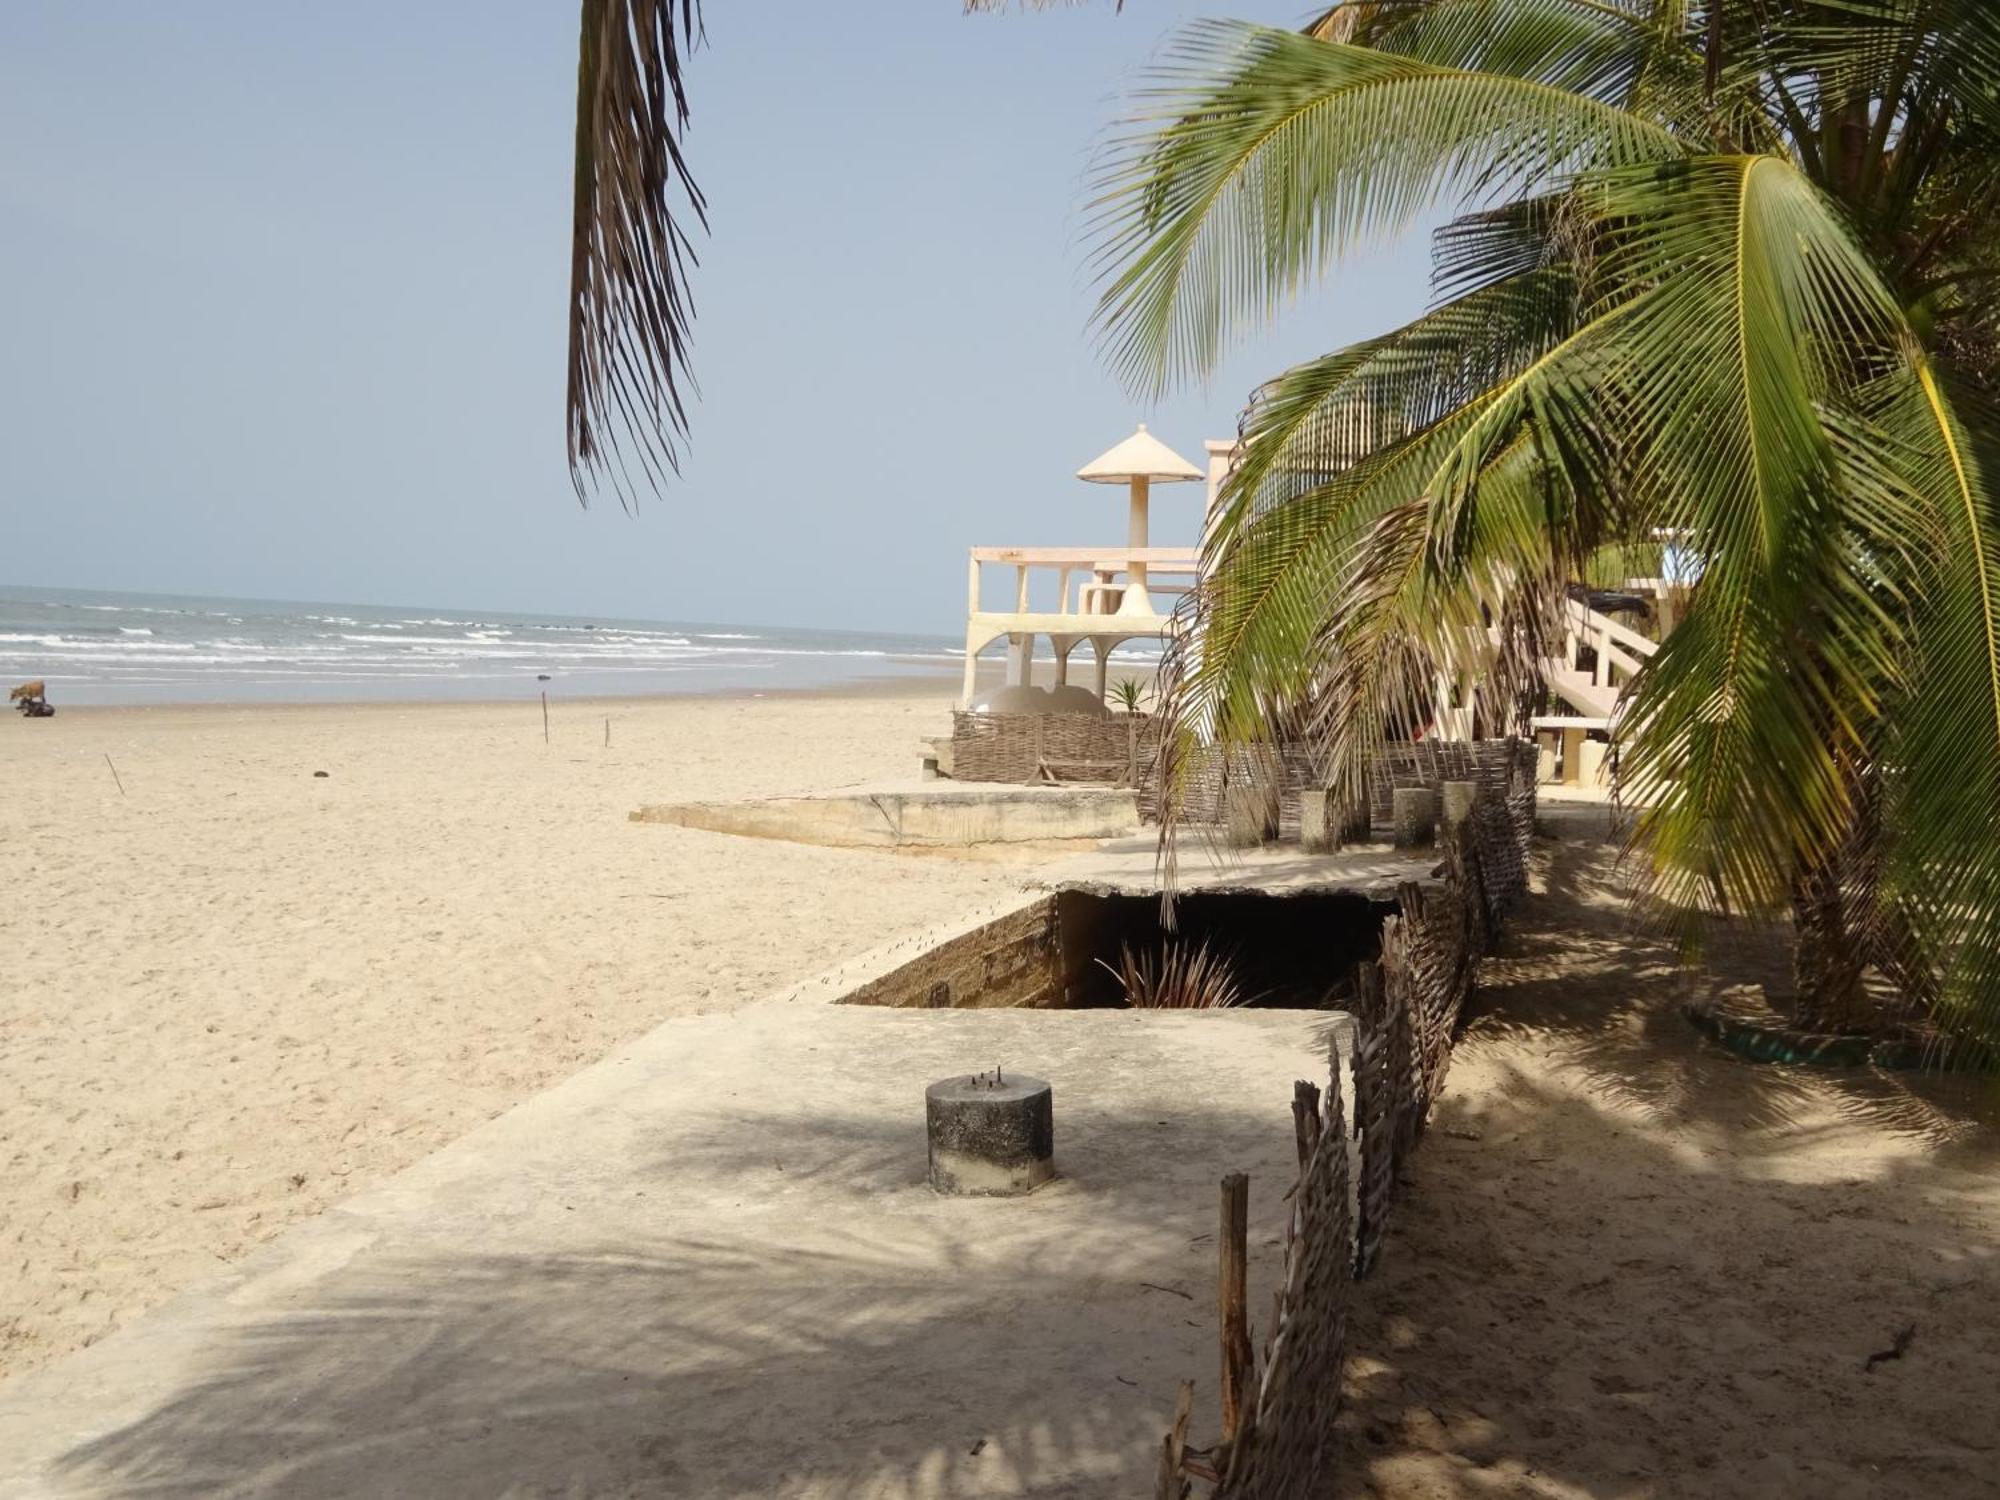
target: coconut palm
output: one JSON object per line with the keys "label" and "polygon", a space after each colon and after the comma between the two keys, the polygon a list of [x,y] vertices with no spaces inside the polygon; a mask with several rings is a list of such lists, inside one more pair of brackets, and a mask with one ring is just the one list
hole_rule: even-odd
{"label": "coconut palm", "polygon": [[1563,586],[1606,554],[1675,539],[1700,572],[1685,618],[1629,690],[1620,721],[1622,774],[1643,805],[1635,838],[1664,909],[1795,914],[1800,926],[1800,1009],[1813,1025],[1850,1027],[1870,1019],[1860,976],[1872,966],[1959,1036],[2000,1042],[2000,523],[1992,480],[2000,180],[2000,7],[1970,0],[1355,0],[1298,33],[1213,23],[1184,32],[1139,111],[1111,142],[1094,213],[1104,284],[1097,322],[1110,363],[1137,388],[1156,389],[1209,370],[1232,340],[1356,248],[1435,214],[1433,304],[1411,324],[1290,369],[1258,390],[1242,421],[1247,448],[1209,542],[1190,646],[1170,660],[1165,707],[1180,731],[1248,741],[1300,724],[1334,776],[1352,779],[1387,726],[1425,721],[1437,670],[1477,672],[1483,722],[1517,725]]}

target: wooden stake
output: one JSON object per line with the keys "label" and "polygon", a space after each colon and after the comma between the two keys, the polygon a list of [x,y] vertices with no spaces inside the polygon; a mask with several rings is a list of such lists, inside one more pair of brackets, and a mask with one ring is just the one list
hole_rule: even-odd
{"label": "wooden stake", "polygon": [[1295,1095],[1293,1107],[1297,1153],[1302,1177],[1308,1166],[1320,1134],[1320,1090],[1315,1084],[1299,1079],[1295,1084]]}
{"label": "wooden stake", "polygon": [[104,756],[107,765],[110,769],[121,795],[127,795],[115,766],[107,752]]}
{"label": "wooden stake", "polygon": [[604,722],[604,747],[608,749],[611,741],[611,721],[607,715]]}
{"label": "wooden stake", "polygon": [[542,690],[541,695],[542,714],[544,722],[544,734],[545,744],[549,743],[549,721],[547,695],[546,690]]}
{"label": "wooden stake", "polygon": [[1187,1428],[1191,1414],[1193,1398],[1193,1381],[1183,1381],[1180,1387],[1172,1426],[1163,1440],[1159,1466],[1156,1473],[1156,1500],[1187,1500],[1190,1490],[1183,1466]]}
{"label": "wooden stake", "polygon": [[1247,1214],[1249,1177],[1245,1173],[1233,1173],[1221,1179],[1218,1302],[1221,1349],[1221,1407],[1222,1445],[1233,1443],[1243,1429],[1254,1369],[1254,1357],[1249,1339],[1247,1307]]}

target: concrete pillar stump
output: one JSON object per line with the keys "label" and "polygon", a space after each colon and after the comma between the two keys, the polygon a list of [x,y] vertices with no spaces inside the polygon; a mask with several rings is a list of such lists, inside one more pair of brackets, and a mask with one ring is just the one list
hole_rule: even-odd
{"label": "concrete pillar stump", "polygon": [[1052,1089],[1047,1081],[1025,1075],[1008,1075],[998,1068],[989,1073],[961,1075],[936,1082],[925,1089],[930,1185],[937,1193],[953,1196],[1019,1196],[1054,1178]]}
{"label": "concrete pillar stump", "polygon": [[1353,844],[1368,842],[1372,831],[1367,804],[1350,811],[1342,794],[1330,789],[1307,788],[1300,793],[1300,842],[1304,851],[1319,853],[1334,852]]}
{"label": "concrete pillar stump", "polygon": [[1392,840],[1395,847],[1403,849],[1426,847],[1434,843],[1437,815],[1436,796],[1429,787],[1403,787],[1392,791]]}
{"label": "concrete pillar stump", "polygon": [[1449,780],[1442,783],[1442,820],[1447,828],[1458,829],[1470,821],[1477,798],[1478,786],[1475,781]]}
{"label": "concrete pillar stump", "polygon": [[1341,841],[1341,804],[1337,794],[1329,789],[1307,788],[1300,792],[1300,845],[1305,852],[1328,853],[1338,849]]}
{"label": "concrete pillar stump", "polygon": [[1586,740],[1579,746],[1578,783],[1587,786],[1599,786],[1608,784],[1607,768],[1610,746],[1606,741]]}
{"label": "concrete pillar stump", "polygon": [[1225,792],[1225,839],[1228,846],[1234,848],[1260,847],[1276,839],[1279,827],[1279,797],[1276,789],[1253,785],[1228,787]]}
{"label": "concrete pillar stump", "polygon": [[1546,784],[1558,782],[1560,774],[1557,737],[1552,731],[1542,731],[1536,737],[1537,764],[1536,769],[1536,779],[1538,783]]}

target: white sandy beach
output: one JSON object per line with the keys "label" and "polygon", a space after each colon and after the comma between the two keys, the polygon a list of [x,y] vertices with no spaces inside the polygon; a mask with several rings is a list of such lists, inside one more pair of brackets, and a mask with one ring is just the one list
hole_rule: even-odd
{"label": "white sandy beach", "polygon": [[1003,867],[768,843],[626,821],[640,802],[827,788],[914,771],[918,735],[948,727],[942,689],[902,685],[847,694],[556,704],[547,746],[538,704],[69,710],[48,721],[0,723],[0,1154],[0,1372],[17,1373],[91,1341],[296,1220],[407,1164],[668,1017],[730,1009],[896,935],[988,900],[1018,878]]}
{"label": "white sandy beach", "polygon": [[[300,1219],[394,1172],[670,1017],[734,1009],[911,929],[960,916],[1020,882],[1019,867],[810,847],[627,822],[639,802],[833,787],[907,773],[918,736],[943,724],[942,693],[927,688],[838,695],[558,705],[548,747],[536,706],[106,710],[0,725],[0,933],[12,956],[0,1002],[1,1359],[18,1373],[93,1341]],[[1338,1493],[1359,1496],[1789,1495],[1990,1494],[1996,1151],[1991,1098],[1975,1080],[1750,1067],[1706,1046],[1677,1015],[1686,982],[1662,947],[1631,932],[1608,845],[1545,847],[1538,892],[1494,961],[1378,1276],[1355,1312]],[[858,1476],[875,1462],[865,1433],[823,1461]],[[1878,1368],[1904,1329],[1915,1342]]]}

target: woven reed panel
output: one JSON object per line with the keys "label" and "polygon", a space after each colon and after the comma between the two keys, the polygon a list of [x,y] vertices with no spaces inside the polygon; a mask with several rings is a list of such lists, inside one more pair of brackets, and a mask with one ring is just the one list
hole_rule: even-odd
{"label": "woven reed panel", "polygon": [[1340,1404],[1347,1323],[1353,1280],[1353,1227],[1350,1216],[1349,1141],[1336,1070],[1325,1093],[1317,1143],[1294,1191],[1283,1279],[1270,1346],[1252,1420],[1234,1444],[1223,1479],[1213,1494],[1220,1500],[1323,1500],[1332,1478],[1334,1425]]}
{"label": "woven reed panel", "polygon": [[1157,758],[1159,725],[1152,715],[955,713],[953,717],[953,777],[958,780],[1030,785],[1055,779],[1074,784],[1140,784],[1152,776],[1150,767]]}

